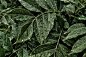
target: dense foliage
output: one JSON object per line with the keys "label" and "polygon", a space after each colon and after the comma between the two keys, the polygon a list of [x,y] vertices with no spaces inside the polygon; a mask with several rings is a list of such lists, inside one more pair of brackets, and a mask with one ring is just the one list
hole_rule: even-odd
{"label": "dense foliage", "polygon": [[86,16],[86,0],[0,0],[0,57],[86,57]]}

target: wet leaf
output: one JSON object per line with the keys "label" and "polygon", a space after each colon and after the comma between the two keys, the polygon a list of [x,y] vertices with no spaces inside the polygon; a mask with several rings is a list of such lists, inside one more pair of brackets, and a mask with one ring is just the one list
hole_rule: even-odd
{"label": "wet leaf", "polygon": [[76,38],[78,36],[82,35],[86,33],[85,30],[86,32],[86,27],[80,27],[82,28],[78,28],[70,32],[65,39],[62,40],[64,41],[68,39]]}
{"label": "wet leaf", "polygon": [[54,20],[56,17],[55,13],[47,13],[49,14],[44,14],[38,17],[37,16],[35,28],[35,33],[36,37],[40,44],[44,43],[43,42],[47,37],[50,31],[53,27],[54,23]]}
{"label": "wet leaf", "polygon": [[24,49],[20,49],[17,54],[18,56],[19,57],[28,57],[28,51],[27,50],[23,48]]}
{"label": "wet leaf", "polygon": [[19,0],[20,3],[27,9],[31,11],[41,12],[40,9],[40,8],[36,3],[34,0]]}
{"label": "wet leaf", "polygon": [[86,47],[86,36],[85,36],[81,38],[77,41],[76,42],[73,46],[71,51],[72,52],[68,54],[70,54],[82,52]]}
{"label": "wet leaf", "polygon": [[78,28],[84,27],[86,26],[82,23],[79,23],[75,24],[69,27],[68,29],[64,34],[68,33]]}

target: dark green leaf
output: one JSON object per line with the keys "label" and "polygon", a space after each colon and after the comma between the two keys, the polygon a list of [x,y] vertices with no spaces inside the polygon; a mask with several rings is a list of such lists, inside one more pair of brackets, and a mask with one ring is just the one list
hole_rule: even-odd
{"label": "dark green leaf", "polygon": [[0,46],[0,57],[5,57],[5,55],[4,48],[3,50]]}

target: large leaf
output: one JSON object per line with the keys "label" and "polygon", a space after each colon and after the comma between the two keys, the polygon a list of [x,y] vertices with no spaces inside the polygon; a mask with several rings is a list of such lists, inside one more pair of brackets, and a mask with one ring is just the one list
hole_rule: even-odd
{"label": "large leaf", "polygon": [[69,56],[68,54],[70,51],[67,47],[61,44],[60,43],[56,52],[56,56],[59,57],[78,57],[75,55],[71,55]]}
{"label": "large leaf", "polygon": [[86,27],[80,27],[82,28],[78,28],[69,33],[65,39],[62,40],[64,41],[68,39],[76,38],[78,36],[82,35],[86,33],[85,30],[86,32]]}
{"label": "large leaf", "polygon": [[0,57],[5,57],[5,55],[4,48],[3,50],[0,46]]}
{"label": "large leaf", "polygon": [[33,16],[33,14],[27,10],[22,8],[16,8],[12,10],[11,10],[8,12],[6,13],[11,14],[17,14],[26,15]]}
{"label": "large leaf", "polygon": [[73,46],[70,54],[82,52],[86,47],[86,36],[85,36],[81,38],[80,38]]}
{"label": "large leaf", "polygon": [[40,12],[40,8],[34,0],[19,0],[20,3],[27,9],[31,11],[33,11]]}
{"label": "large leaf", "polygon": [[68,33],[78,28],[85,27],[85,25],[81,23],[76,23],[78,24],[75,24],[69,27],[68,29],[64,34]]}
{"label": "large leaf", "polygon": [[46,0],[47,4],[55,11],[57,11],[57,4],[56,0]]}
{"label": "large leaf", "polygon": [[17,54],[18,56],[19,57],[28,57],[28,51],[27,50],[23,48],[24,49],[20,49]]}
{"label": "large leaf", "polygon": [[54,19],[56,18],[56,14],[54,13],[47,13],[49,14],[44,14],[38,17],[37,16],[35,27],[35,33],[36,37],[40,44],[41,43],[42,44],[44,40],[45,39],[46,39],[50,31],[53,27],[54,23]]}
{"label": "large leaf", "polygon": [[[19,34],[16,42],[15,43],[15,44],[18,43],[26,41],[30,39],[33,33],[33,24],[32,20],[34,19],[30,19],[30,20],[25,23],[27,24],[25,24],[22,26]],[[29,23],[27,23],[27,22],[28,22]]]}
{"label": "large leaf", "polygon": [[40,45],[37,47],[36,48],[32,53],[32,54],[36,54],[47,51],[48,50],[54,49],[55,47],[55,45],[53,44],[43,44],[45,45]]}
{"label": "large leaf", "polygon": [[29,56],[27,57],[50,57],[55,51],[55,49],[51,49],[43,52],[40,52],[40,53]]}

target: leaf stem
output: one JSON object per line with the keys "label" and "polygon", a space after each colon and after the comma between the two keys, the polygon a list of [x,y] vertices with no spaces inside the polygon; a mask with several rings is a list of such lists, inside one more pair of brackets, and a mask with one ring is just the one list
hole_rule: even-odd
{"label": "leaf stem", "polygon": [[63,30],[63,27],[59,36],[59,39],[57,40],[57,44],[55,49],[57,50],[59,44],[59,40],[60,41]]}

